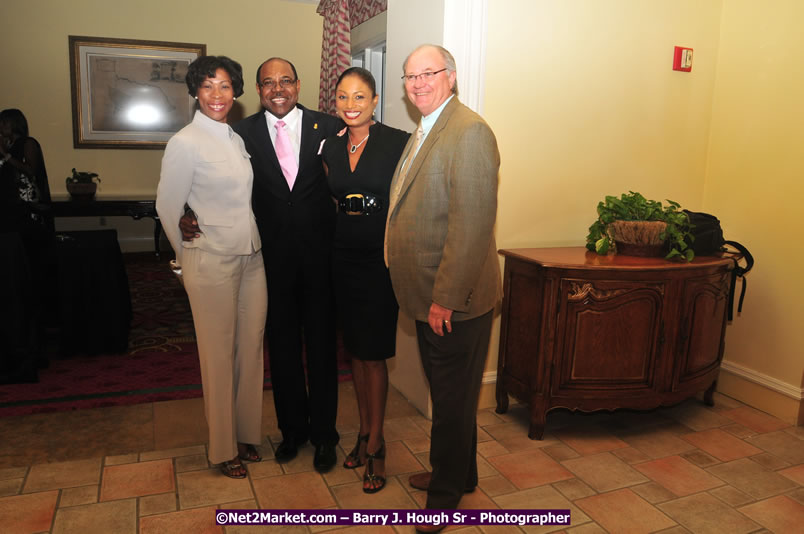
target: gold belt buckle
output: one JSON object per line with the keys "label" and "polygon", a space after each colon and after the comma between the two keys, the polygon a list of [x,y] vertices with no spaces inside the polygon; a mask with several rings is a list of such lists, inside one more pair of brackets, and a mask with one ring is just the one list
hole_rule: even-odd
{"label": "gold belt buckle", "polygon": [[[363,200],[363,206],[365,206],[365,200],[364,195],[360,194],[350,194],[345,197],[347,200],[353,198],[359,198]],[[359,211],[348,211],[348,209],[345,213],[349,215],[360,215],[364,214],[362,209]],[[351,202],[349,202],[349,207],[351,207]]]}

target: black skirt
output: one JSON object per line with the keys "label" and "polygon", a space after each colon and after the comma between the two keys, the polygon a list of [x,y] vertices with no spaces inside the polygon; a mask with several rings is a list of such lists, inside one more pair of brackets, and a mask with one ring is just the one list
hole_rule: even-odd
{"label": "black skirt", "polygon": [[333,255],[333,277],[338,318],[342,330],[344,343],[347,350],[354,357],[361,360],[382,360],[392,357],[395,353],[398,306],[393,290],[388,270],[384,264],[383,249],[347,249],[335,248]]}

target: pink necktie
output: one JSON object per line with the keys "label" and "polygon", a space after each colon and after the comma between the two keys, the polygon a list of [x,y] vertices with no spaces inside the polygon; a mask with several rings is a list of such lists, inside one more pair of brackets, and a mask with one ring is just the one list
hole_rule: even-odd
{"label": "pink necktie", "polygon": [[289,187],[292,190],[298,171],[298,164],[295,157],[294,151],[287,133],[284,128],[285,122],[279,119],[276,123],[277,134],[275,145],[275,149],[280,165]]}

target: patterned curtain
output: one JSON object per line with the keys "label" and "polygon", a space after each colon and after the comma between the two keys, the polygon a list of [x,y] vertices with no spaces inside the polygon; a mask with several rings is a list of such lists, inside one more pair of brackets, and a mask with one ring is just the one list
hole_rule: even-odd
{"label": "patterned curtain", "polygon": [[351,66],[351,50],[350,33],[352,28],[387,10],[387,0],[321,0],[317,8],[317,13],[324,17],[320,77],[319,110],[326,113],[335,114],[335,86],[338,76],[345,70]]}
{"label": "patterned curtain", "polygon": [[371,18],[387,10],[387,0],[349,0],[350,10],[350,27],[353,28]]}
{"label": "patterned curtain", "polygon": [[348,0],[321,0],[317,9],[318,13],[324,17],[320,75],[319,110],[326,113],[335,114],[335,86],[338,76],[351,65],[349,10]]}

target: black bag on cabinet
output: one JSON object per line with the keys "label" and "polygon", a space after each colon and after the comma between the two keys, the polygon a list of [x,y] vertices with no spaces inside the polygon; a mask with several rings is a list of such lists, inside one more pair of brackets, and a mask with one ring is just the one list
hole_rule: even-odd
{"label": "black bag on cabinet", "polygon": [[708,213],[696,212],[692,212],[688,210],[684,210],[689,219],[693,236],[693,241],[687,245],[694,251],[696,256],[709,256],[721,251],[725,241],[720,223],[717,217]]}
{"label": "black bag on cabinet", "polygon": [[696,256],[700,255],[704,256],[714,254],[721,251],[730,251],[727,247],[731,247],[737,251],[745,262],[745,266],[740,265],[739,258],[732,258],[735,264],[732,273],[732,283],[729,297],[728,320],[733,320],[733,308],[737,279],[740,278],[742,285],[740,297],[738,303],[738,313],[742,312],[742,307],[747,285],[745,275],[753,268],[754,262],[753,257],[746,247],[740,243],[735,241],[725,240],[719,220],[713,215],[706,213],[683,210],[688,215],[691,226],[691,232],[693,236],[693,242],[688,244],[693,250]]}

